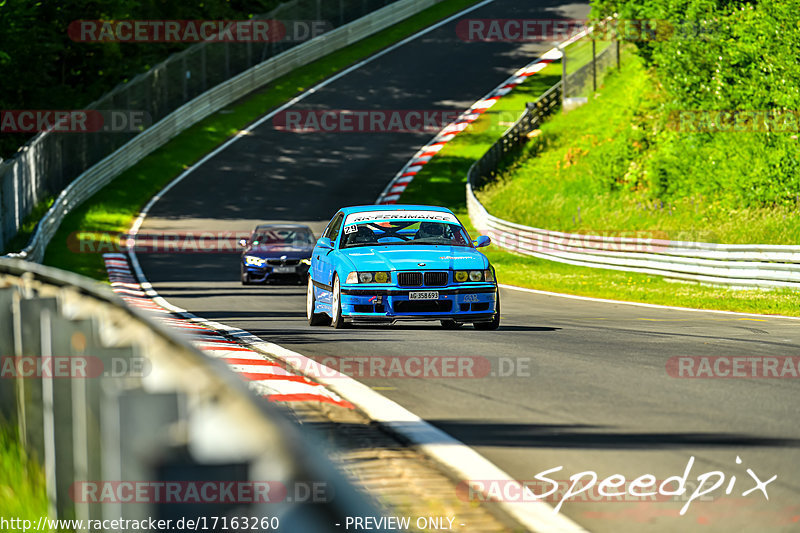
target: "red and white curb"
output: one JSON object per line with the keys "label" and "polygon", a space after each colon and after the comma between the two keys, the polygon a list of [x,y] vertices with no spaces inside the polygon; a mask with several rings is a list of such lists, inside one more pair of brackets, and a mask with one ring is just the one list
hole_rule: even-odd
{"label": "red and white curb", "polygon": [[[443,129],[430,141],[415,153],[399,172],[395,175],[376,200],[375,204],[395,204],[414,177],[440,150],[456,136],[487,111],[501,98],[509,93],[529,77],[539,72],[551,63],[561,58],[562,54],[559,48],[552,48],[536,60],[521,68],[510,77],[473,105]],[[585,29],[560,45],[560,49],[586,36],[589,30]]]}
{"label": "red and white curb", "polygon": [[267,359],[264,355],[222,335],[219,331],[196,321],[173,309],[168,309],[156,302],[137,281],[124,254],[114,254],[110,253],[103,256],[112,290],[128,305],[150,313],[152,318],[171,328],[179,330],[183,335],[188,336],[192,344],[209,356],[224,361],[235,372],[248,381],[251,390],[273,402],[294,402],[307,401],[328,403],[353,410],[353,405],[325,387],[305,376],[287,371],[282,363]]}

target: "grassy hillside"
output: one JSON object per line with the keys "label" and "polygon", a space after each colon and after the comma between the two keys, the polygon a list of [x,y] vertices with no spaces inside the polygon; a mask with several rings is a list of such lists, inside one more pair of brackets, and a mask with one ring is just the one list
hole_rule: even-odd
{"label": "grassy hillside", "polygon": [[[683,134],[680,141],[673,140],[677,133],[664,130],[662,109],[665,104],[665,92],[640,57],[628,53],[620,72],[613,72],[588,104],[567,114],[559,114],[543,125],[541,134],[529,145],[521,158],[509,167],[498,182],[480,191],[478,196],[491,213],[519,223],[561,231],[592,232],[631,230],[651,230],[669,239],[741,243],[755,242],[797,244],[800,240],[800,213],[792,202],[762,201],[748,198],[740,189],[755,188],[762,179],[766,147],[747,133]],[[663,186],[649,182],[669,157],[675,159],[670,171],[679,173],[682,179],[668,180]],[[728,156],[714,157],[711,153],[727,145]]]}

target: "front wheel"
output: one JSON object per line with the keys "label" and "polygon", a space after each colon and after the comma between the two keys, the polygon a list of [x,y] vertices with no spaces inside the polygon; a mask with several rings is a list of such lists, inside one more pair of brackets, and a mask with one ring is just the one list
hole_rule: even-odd
{"label": "front wheel", "polygon": [[341,329],[347,326],[346,325],[342,316],[341,307],[341,292],[339,279],[337,274],[334,274],[332,297],[332,313],[331,326],[335,329]]}
{"label": "front wheel", "polygon": [[499,288],[496,293],[496,310],[493,318],[491,321],[483,322],[478,322],[474,323],[474,328],[477,330],[495,330],[499,328],[500,318],[500,301]]}
{"label": "front wheel", "polygon": [[250,285],[253,283],[250,281],[250,277],[248,271],[247,273],[242,267],[241,272],[241,281],[242,285]]}
{"label": "front wheel", "polygon": [[310,276],[308,278],[307,303],[307,318],[309,326],[316,326],[325,325],[327,316],[323,314],[314,312],[316,301],[313,282]]}

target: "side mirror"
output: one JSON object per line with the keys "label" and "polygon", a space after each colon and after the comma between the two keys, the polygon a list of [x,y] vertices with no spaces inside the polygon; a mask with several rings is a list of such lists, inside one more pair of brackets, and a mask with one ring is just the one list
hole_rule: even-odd
{"label": "side mirror", "polygon": [[246,238],[245,240],[244,238],[238,241],[239,246],[244,247],[246,247],[248,242]]}
{"label": "side mirror", "polygon": [[491,239],[487,236],[480,236],[474,241],[473,241],[476,248],[484,247],[489,245],[491,243]]}
{"label": "side mirror", "polygon": [[321,237],[317,242],[317,246],[323,249],[332,249],[333,247],[332,243],[330,238],[325,237]]}

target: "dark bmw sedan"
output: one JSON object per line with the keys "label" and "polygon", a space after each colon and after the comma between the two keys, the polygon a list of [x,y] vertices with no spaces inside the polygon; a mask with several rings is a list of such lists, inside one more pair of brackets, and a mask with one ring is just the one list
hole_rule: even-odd
{"label": "dark bmw sedan", "polygon": [[267,224],[257,226],[249,239],[243,239],[239,242],[244,248],[241,258],[241,281],[243,285],[265,283],[269,280],[293,281],[304,284],[307,278],[311,254],[316,242],[313,232],[305,225]]}

